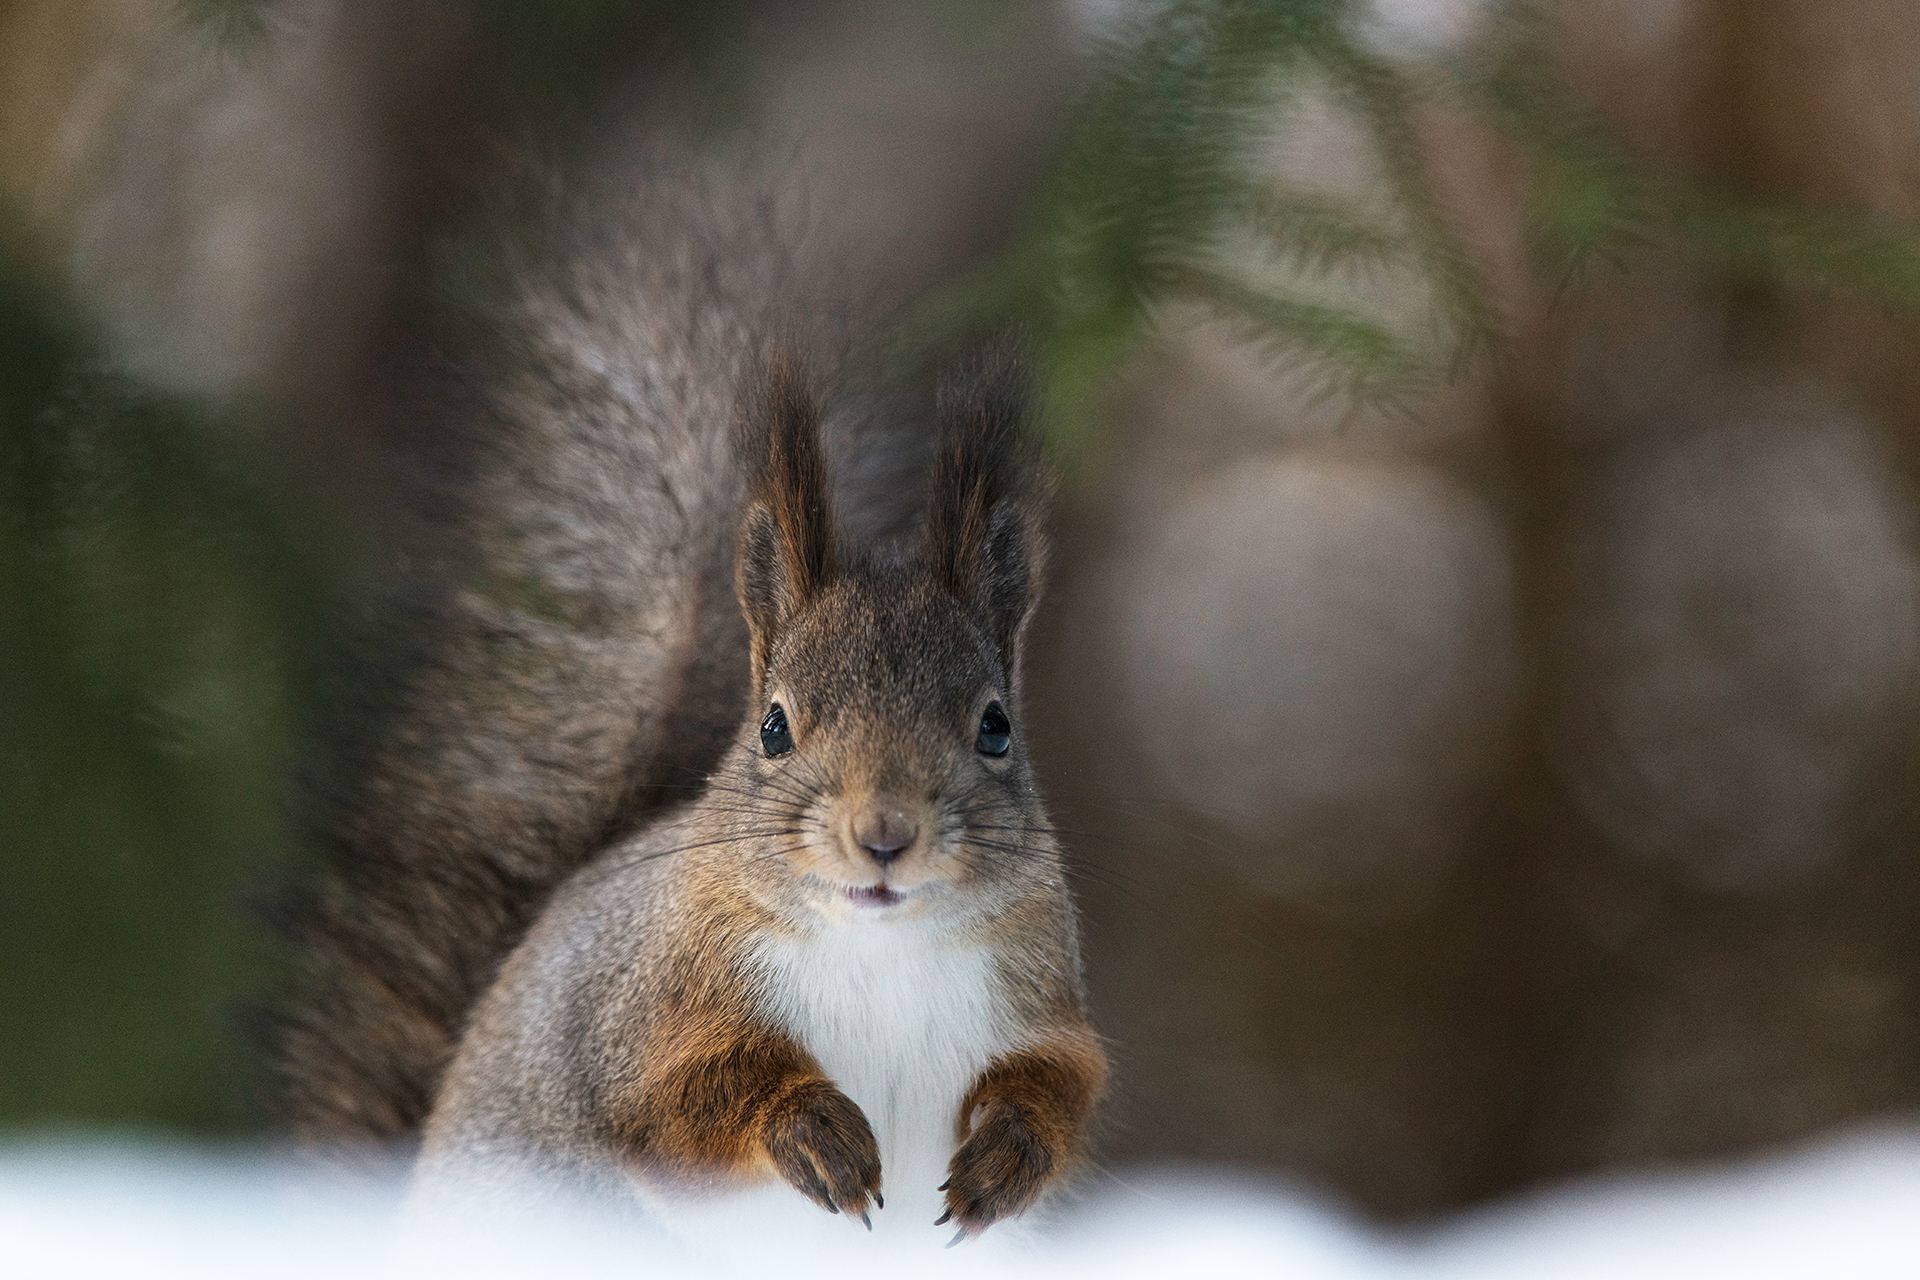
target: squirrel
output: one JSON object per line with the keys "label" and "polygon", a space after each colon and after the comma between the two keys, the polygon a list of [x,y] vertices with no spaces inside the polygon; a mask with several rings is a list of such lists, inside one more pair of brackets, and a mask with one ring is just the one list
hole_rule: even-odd
{"label": "squirrel", "polygon": [[743,452],[756,464],[737,544],[736,583],[751,635],[751,711],[701,796],[598,858],[557,894],[477,1009],[426,1126],[422,1178],[468,1178],[488,1162],[590,1182],[616,1176],[671,1189],[779,1177],[822,1208],[870,1222],[887,1177],[937,1183],[961,1238],[1022,1211],[1072,1167],[1104,1076],[1104,1057],[1084,1012],[1073,914],[1058,850],[1036,793],[1019,718],[1019,649],[1041,566],[1039,535],[1014,437],[1020,411],[1010,368],[987,369],[946,395],[944,439],[932,473],[924,545],[910,553],[852,553],[838,545],[817,439],[817,409],[795,365],[777,357],[750,398]]}
{"label": "squirrel", "polygon": [[[1020,695],[1021,642],[1042,582],[1044,484],[1024,430],[1026,374],[1004,343],[943,382],[920,538],[899,499],[916,458],[912,427],[832,424],[800,358],[766,340],[795,314],[778,308],[784,249],[772,221],[647,173],[634,189],[569,223],[556,255],[518,257],[465,339],[437,346],[421,438],[458,447],[405,464],[434,540],[395,595],[412,608],[413,666],[388,689],[368,742],[339,753],[350,781],[328,815],[332,875],[296,914],[308,985],[283,1026],[278,1053],[289,1113],[308,1138],[396,1140],[423,1130],[414,1186],[421,1196],[531,1181],[672,1212],[766,1188],[868,1225],[928,1196],[958,1241],[1029,1208],[1075,1169],[1107,1069],[1085,1009],[1074,908],[1028,755]],[[886,535],[855,545],[835,512]],[[828,454],[853,462],[830,486]]]}

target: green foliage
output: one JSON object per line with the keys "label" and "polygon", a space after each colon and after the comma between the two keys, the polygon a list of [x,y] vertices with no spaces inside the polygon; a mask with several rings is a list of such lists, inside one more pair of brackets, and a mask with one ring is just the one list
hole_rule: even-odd
{"label": "green foliage", "polygon": [[1858,216],[1822,215],[1731,198],[1684,187],[1668,195],[1665,206],[1678,232],[1693,244],[1742,272],[1859,295],[1894,310],[1920,313],[1920,230]]}
{"label": "green foliage", "polygon": [[203,1128],[230,1125],[234,1047],[230,1023],[239,999],[259,988],[266,962],[263,939],[240,908],[241,889],[288,856],[279,814],[289,718],[286,658],[299,610],[302,559],[276,535],[276,525],[203,416],[137,391],[93,369],[82,339],[29,282],[11,273],[0,279],[0,848],[6,851],[0,902],[0,1122],[144,1122]]}
{"label": "green foliage", "polygon": [[[1636,247],[1666,241],[1728,270],[1773,281],[1849,291],[1901,309],[1920,309],[1920,236],[1914,229],[1733,198],[1693,180],[1650,173],[1567,90],[1550,53],[1550,6],[1504,5],[1478,61],[1452,66],[1395,63],[1374,49],[1348,0],[1170,0],[1141,10],[1097,51],[1095,81],[1064,161],[1042,198],[1025,241],[998,266],[931,299],[922,318],[933,332],[973,331],[991,314],[1019,316],[1037,337],[1049,376],[1052,438],[1069,463],[1093,436],[1107,382],[1169,306],[1192,306],[1213,314],[1291,373],[1354,401],[1396,401],[1437,379],[1457,375],[1501,344],[1501,323],[1487,282],[1437,200],[1415,129],[1422,94],[1439,94],[1504,131],[1529,158],[1528,226],[1535,263],[1544,277],[1566,288],[1598,264],[1622,267]],[[1259,144],[1314,92],[1333,104],[1370,147],[1386,207],[1366,210],[1281,185],[1255,162]],[[1420,282],[1425,308],[1373,306],[1360,282],[1385,271]]]}
{"label": "green foliage", "polygon": [[[1215,315],[1286,368],[1330,393],[1391,401],[1490,348],[1498,332],[1487,288],[1433,196],[1414,131],[1414,89],[1407,72],[1368,49],[1346,0],[1175,0],[1143,8],[1096,51],[1095,82],[1063,163],[1040,201],[1025,242],[998,267],[932,300],[927,311],[932,329],[973,327],[991,310],[1019,317],[1036,337],[1049,371],[1050,434],[1069,461],[1093,435],[1101,395],[1111,375],[1169,307],[1197,308]],[[1343,110],[1371,144],[1392,200],[1384,210],[1352,208],[1320,192],[1295,190],[1262,171],[1256,157],[1262,140],[1313,91]],[[1432,301],[1424,325],[1368,298],[1366,279],[1386,271],[1414,274]]]}
{"label": "green foliage", "polygon": [[1658,242],[1690,252],[1728,271],[1790,287],[1809,287],[1852,293],[1900,311],[1920,312],[1920,229],[1854,215],[1812,210],[1743,197],[1689,175],[1658,173],[1641,163],[1581,104],[1558,76],[1546,45],[1551,32],[1547,11],[1529,5],[1509,13],[1506,38],[1490,73],[1461,80],[1469,100],[1485,104],[1493,120],[1523,147],[1531,160],[1530,239],[1539,270],[1563,284],[1578,278],[1596,262],[1620,266],[1634,248]]}

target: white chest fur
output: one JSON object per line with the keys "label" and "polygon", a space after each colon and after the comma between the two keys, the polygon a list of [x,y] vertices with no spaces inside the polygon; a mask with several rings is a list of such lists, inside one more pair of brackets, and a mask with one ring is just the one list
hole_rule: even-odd
{"label": "white chest fur", "polygon": [[762,943],[759,954],[770,1010],[866,1115],[880,1147],[886,1211],[875,1221],[930,1223],[943,1205],[938,1192],[954,1149],[961,1101],[985,1066],[1010,1045],[1008,1021],[991,957],[979,947],[910,923],[856,921],[834,925],[813,938],[777,938]]}

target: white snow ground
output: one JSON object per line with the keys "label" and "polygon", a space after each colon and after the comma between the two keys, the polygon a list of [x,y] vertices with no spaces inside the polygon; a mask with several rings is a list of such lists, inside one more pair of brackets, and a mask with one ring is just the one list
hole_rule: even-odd
{"label": "white snow ground", "polygon": [[1214,1171],[1138,1170],[1108,1180],[1031,1242],[940,1250],[941,1231],[908,1258],[849,1227],[846,1249],[800,1257],[778,1240],[728,1241],[731,1262],[720,1262],[641,1230],[578,1218],[442,1234],[402,1229],[394,1180],[355,1181],[272,1155],[77,1138],[0,1143],[0,1278],[138,1280],[154,1277],[394,1278],[528,1276],[652,1277],[811,1275],[983,1274],[1063,1280],[1203,1276],[1328,1280],[1651,1280],[1712,1277],[1913,1280],[1920,1275],[1920,1126],[1855,1132],[1761,1161],[1695,1172],[1600,1180],[1571,1185],[1409,1232],[1386,1232],[1298,1192]]}

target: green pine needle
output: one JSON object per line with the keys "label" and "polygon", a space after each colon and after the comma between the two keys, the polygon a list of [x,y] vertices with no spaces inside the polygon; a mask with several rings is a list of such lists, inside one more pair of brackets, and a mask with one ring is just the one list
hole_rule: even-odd
{"label": "green pine needle", "polygon": [[1416,255],[1407,237],[1366,220],[1357,211],[1329,199],[1299,195],[1272,188],[1250,186],[1233,205],[1234,215],[1261,236],[1265,244],[1277,255],[1301,269],[1328,275],[1341,270],[1366,271],[1405,264]]}
{"label": "green pine needle", "polygon": [[1358,401],[1381,403],[1400,399],[1418,382],[1424,363],[1414,344],[1388,327],[1354,312],[1320,302],[1253,287],[1225,273],[1197,270],[1190,276],[1190,296],[1207,303],[1248,341],[1264,349],[1315,387],[1320,395],[1343,395]]}
{"label": "green pine needle", "polygon": [[1823,214],[1731,199],[1683,189],[1674,193],[1667,202],[1671,221],[1681,237],[1739,270],[1789,283],[1802,282],[1832,290],[1852,293],[1897,310],[1920,313],[1920,229],[1854,216]]}

